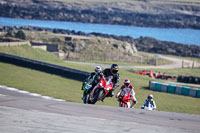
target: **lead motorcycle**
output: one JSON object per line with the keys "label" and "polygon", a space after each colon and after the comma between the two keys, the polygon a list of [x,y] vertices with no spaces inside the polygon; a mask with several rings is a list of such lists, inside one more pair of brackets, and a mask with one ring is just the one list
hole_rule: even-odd
{"label": "lead motorcycle", "polygon": [[103,77],[99,82],[93,89],[91,92],[90,97],[90,102],[91,104],[95,104],[97,101],[102,100],[106,97],[108,93],[112,90],[113,86],[112,79],[109,77]]}

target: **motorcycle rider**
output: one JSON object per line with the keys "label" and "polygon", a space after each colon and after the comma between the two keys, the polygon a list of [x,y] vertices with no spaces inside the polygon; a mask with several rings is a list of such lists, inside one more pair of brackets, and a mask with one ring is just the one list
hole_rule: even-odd
{"label": "motorcycle rider", "polygon": [[[129,102],[128,108],[129,106],[130,108],[134,107],[135,104],[137,104],[137,100],[135,96],[135,92],[134,87],[130,84],[130,80],[129,79],[125,79],[124,81],[124,85],[122,85],[116,96],[116,97],[118,100],[119,101],[120,99],[121,94],[123,93],[127,94],[128,92],[130,96],[130,99],[132,100],[132,104],[131,107]],[[119,106],[120,106],[120,102],[119,102]]]}
{"label": "motorcycle rider", "polygon": [[[104,69],[103,74],[105,77],[108,77],[112,79],[113,85],[112,91],[110,91],[106,97],[112,97],[114,94],[114,90],[119,86],[119,82],[120,76],[118,72],[119,70],[119,66],[117,64],[113,64],[112,63],[111,68]],[[103,102],[103,99],[102,100]]]}
{"label": "motorcycle rider", "polygon": [[153,99],[153,95],[152,94],[148,94],[147,98],[144,102],[144,103],[141,108],[144,109],[146,107],[152,107],[152,110],[155,110],[156,109],[156,105],[154,100]]}
{"label": "motorcycle rider", "polygon": [[92,87],[91,87],[89,91],[88,89],[88,93],[91,89],[92,91],[92,88],[96,87],[95,86],[100,80],[103,76],[102,69],[100,66],[96,66],[94,70],[96,72],[91,72],[88,78],[83,81],[85,82],[83,82],[81,90],[83,90],[84,83],[90,81],[88,80],[92,79]]}

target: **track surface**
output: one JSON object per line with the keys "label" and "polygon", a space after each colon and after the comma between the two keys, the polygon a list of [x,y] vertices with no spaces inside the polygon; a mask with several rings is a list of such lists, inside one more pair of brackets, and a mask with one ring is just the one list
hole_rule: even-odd
{"label": "track surface", "polygon": [[51,100],[44,99],[40,97],[31,96],[27,94],[24,94],[17,92],[0,88],[0,131],[3,133],[36,132],[38,133],[45,132],[55,133],[78,132],[86,133],[95,132],[103,132],[107,133],[122,132],[134,132],[139,133],[144,132],[153,133],[157,132],[168,133],[183,133],[190,132],[199,133],[200,129],[200,115],[183,114],[177,113],[157,111],[147,111],[139,109],[127,109],[116,107],[105,106],[91,105],[84,105],[86,104],[68,102]]}

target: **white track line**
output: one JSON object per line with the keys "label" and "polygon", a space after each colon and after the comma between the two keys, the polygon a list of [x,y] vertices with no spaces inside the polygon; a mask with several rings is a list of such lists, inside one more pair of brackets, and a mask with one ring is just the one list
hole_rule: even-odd
{"label": "white track line", "polygon": [[[0,85],[0,89],[7,89],[8,90],[17,92],[29,95],[31,96],[40,97],[44,99],[50,100],[61,101],[66,101],[62,99],[59,99],[47,96],[43,96],[39,94],[35,93],[31,93],[27,91],[20,90],[15,88],[4,86]],[[0,94],[0,96],[4,96],[6,95]]]}
{"label": "white track line", "polygon": [[7,95],[0,94],[0,96],[5,96]]}

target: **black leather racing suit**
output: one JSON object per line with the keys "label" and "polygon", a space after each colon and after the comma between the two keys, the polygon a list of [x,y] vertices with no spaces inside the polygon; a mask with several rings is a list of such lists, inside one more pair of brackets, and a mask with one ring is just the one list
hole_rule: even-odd
{"label": "black leather racing suit", "polygon": [[119,85],[119,81],[120,77],[119,73],[113,74],[112,72],[111,74],[111,69],[107,68],[108,69],[104,69],[103,72],[104,76],[106,77],[110,77],[111,78],[113,83],[113,87],[112,92],[113,90],[112,95],[114,95],[114,91]]}
{"label": "black leather racing suit", "polygon": [[[84,81],[83,84],[84,84],[84,82],[87,82],[88,82],[88,80],[92,79],[92,86],[89,91],[88,89],[88,93],[89,92],[93,89],[103,76],[103,73],[99,73],[91,72],[88,78],[84,80]],[[83,86],[82,84],[82,88]]]}

